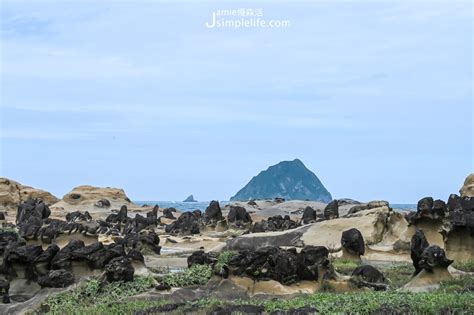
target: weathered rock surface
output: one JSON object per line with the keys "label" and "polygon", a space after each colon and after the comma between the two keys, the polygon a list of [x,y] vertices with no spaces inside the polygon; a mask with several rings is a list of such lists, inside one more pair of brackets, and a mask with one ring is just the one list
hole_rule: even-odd
{"label": "weathered rock surface", "polygon": [[420,260],[418,264],[424,270],[432,272],[436,267],[446,268],[454,261],[447,259],[445,252],[442,248],[436,245],[433,245],[426,248],[423,252]]}
{"label": "weathered rock surface", "polygon": [[38,278],[38,284],[43,287],[63,288],[68,286],[74,283],[74,275],[70,272],[66,270],[62,269],[58,270],[53,270],[49,271],[49,273]]}
{"label": "weathered rock surface", "polygon": [[46,191],[23,185],[13,180],[1,177],[0,180],[0,211],[9,212],[15,212],[20,204],[25,201],[29,199],[41,199],[48,206],[56,203],[59,199],[50,193]]}
{"label": "weathered rock surface", "polygon": [[302,223],[305,224],[313,223],[316,221],[317,217],[317,212],[312,208],[308,206],[309,207],[306,207],[303,213],[302,219]]}
{"label": "weathered rock surface", "polygon": [[251,217],[244,207],[236,206],[230,206],[230,210],[227,217],[227,221],[232,224],[239,227],[243,227],[252,223],[252,219]]}
{"label": "weathered rock surface", "polygon": [[165,232],[174,235],[184,235],[199,234],[200,232],[199,225],[200,227],[200,222],[193,212],[185,212],[175,221],[165,227]]}
{"label": "weathered rock surface", "polygon": [[413,262],[413,265],[415,269],[415,275],[419,273],[422,269],[419,263],[421,259],[422,255],[424,251],[429,245],[429,244],[422,230],[417,229],[411,240],[411,258]]}
{"label": "weathered rock surface", "polygon": [[346,254],[359,260],[361,255],[364,255],[365,251],[365,244],[364,239],[360,231],[355,228],[353,228],[342,232],[341,240],[341,244],[343,249],[343,254]]}
{"label": "weathered rock surface", "polygon": [[338,202],[337,200],[333,200],[325,207],[324,212],[324,218],[327,220],[334,219],[339,217],[339,207]]}
{"label": "weathered rock surface", "polygon": [[252,233],[256,233],[272,231],[284,231],[293,229],[299,226],[297,222],[291,219],[289,215],[285,215],[283,218],[281,215],[277,215],[268,218],[267,220],[261,220],[260,222],[256,222],[251,229]]}
{"label": "weathered rock surface", "polygon": [[254,251],[252,250],[241,251],[231,258],[229,265],[230,274],[241,276],[244,275],[259,280],[270,279],[275,280],[283,284],[289,284],[294,283],[300,280],[318,280],[319,276],[318,270],[322,267],[326,268],[329,266],[328,251],[323,247],[306,247],[298,254],[295,248],[286,250],[274,246],[263,247]]}
{"label": "weathered rock surface", "polygon": [[355,284],[358,288],[365,287],[372,288],[376,290],[385,290],[389,287],[385,284],[387,281],[384,275],[376,268],[370,265],[363,265],[356,268],[353,272],[351,276],[351,282]]}
{"label": "weathered rock surface", "polygon": [[306,168],[306,167],[300,160],[296,159],[292,161],[284,161],[270,167],[266,170],[261,172],[256,176],[245,186],[230,199],[246,201],[253,199],[273,199],[278,197],[288,200],[313,200],[317,201],[328,202],[332,199],[330,194],[315,174]]}
{"label": "weathered rock surface", "polygon": [[323,246],[330,248],[338,246],[341,242],[342,232],[356,226],[367,243],[373,244],[381,242],[387,234],[396,233],[387,229],[387,225],[392,215],[398,215],[391,211],[389,207],[382,207],[361,211],[354,214],[350,217],[339,218],[331,220],[327,220],[310,224],[285,231],[280,231],[260,233],[254,233],[243,235],[227,241],[227,247],[234,250],[247,249],[257,249],[264,246],[274,245],[277,246],[302,246],[306,245]]}
{"label": "weathered rock surface", "polygon": [[134,269],[132,265],[131,259],[126,257],[118,257],[112,259],[105,267],[105,277],[108,282],[121,281],[127,282],[129,281],[133,281],[134,275]]}
{"label": "weathered rock surface", "polygon": [[207,224],[214,224],[218,222],[219,221],[223,220],[222,211],[220,205],[218,201],[213,200],[206,209],[204,215],[204,222]]}
{"label": "weathered rock surface", "polygon": [[461,197],[474,197],[474,173],[473,173],[469,175],[468,175],[464,182],[463,186],[461,187],[460,192]]}

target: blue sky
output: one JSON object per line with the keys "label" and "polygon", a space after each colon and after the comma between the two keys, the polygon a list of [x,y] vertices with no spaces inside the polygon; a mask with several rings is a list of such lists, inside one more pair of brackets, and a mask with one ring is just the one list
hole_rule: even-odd
{"label": "blue sky", "polygon": [[[193,193],[197,200],[228,199],[260,171],[282,160],[299,158],[316,173],[335,198],[348,197],[361,200],[384,199],[396,203],[412,203],[427,195],[446,200],[449,194],[458,191],[465,177],[473,171],[472,6],[471,1],[380,1],[250,2],[76,1],[66,1],[60,4],[50,1],[2,1],[1,20],[1,175],[62,195],[80,184],[123,187],[133,200],[180,200]],[[215,9],[262,8],[266,19],[290,19],[289,28],[208,29],[204,26]]]}

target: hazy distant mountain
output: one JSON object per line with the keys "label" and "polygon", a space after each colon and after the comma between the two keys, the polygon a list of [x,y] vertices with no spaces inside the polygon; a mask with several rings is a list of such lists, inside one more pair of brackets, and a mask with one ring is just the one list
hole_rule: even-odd
{"label": "hazy distant mountain", "polygon": [[266,170],[261,172],[256,176],[251,179],[249,183],[230,199],[243,201],[253,199],[272,199],[276,197],[281,197],[287,200],[310,200],[315,201],[328,202],[332,200],[331,194],[327,190],[315,174],[308,169],[298,158],[292,161],[283,161],[275,165],[271,166]]}

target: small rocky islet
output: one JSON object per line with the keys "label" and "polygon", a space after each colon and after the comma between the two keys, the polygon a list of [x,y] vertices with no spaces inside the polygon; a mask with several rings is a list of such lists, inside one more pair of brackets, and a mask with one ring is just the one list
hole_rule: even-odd
{"label": "small rocky islet", "polygon": [[[441,288],[445,282],[468,279],[467,284],[456,288],[457,299],[468,312],[473,310],[473,270],[460,270],[453,266],[474,260],[474,174],[470,174],[458,194],[452,194],[446,201],[425,197],[419,200],[416,212],[393,211],[388,201],[357,202],[349,199],[330,200],[330,202],[276,199],[268,200],[233,201],[222,208],[218,201],[212,201],[204,211],[181,212],[177,209],[135,205],[122,189],[78,186],[60,200],[45,191],[25,186],[6,178],[0,179],[1,220],[0,241],[1,268],[0,273],[1,314],[29,313],[57,313],[55,298],[73,292],[83,300],[92,299],[85,292],[95,283],[97,292],[113,286],[132,284],[127,297],[115,303],[128,312],[139,314],[173,313],[256,314],[272,313],[268,304],[291,300],[296,304],[272,312],[276,314],[301,314],[324,313],[324,307],[317,302],[299,303],[302,293],[308,301],[322,292],[345,298],[347,293],[372,294],[379,292],[407,292],[411,294],[432,294]],[[147,279],[147,289],[137,291],[135,283]],[[411,312],[401,304],[399,314]],[[397,282],[396,278],[407,272],[406,278]],[[391,313],[381,307],[378,314]],[[215,301],[205,307],[203,301]],[[403,266],[400,272],[392,266]]]}

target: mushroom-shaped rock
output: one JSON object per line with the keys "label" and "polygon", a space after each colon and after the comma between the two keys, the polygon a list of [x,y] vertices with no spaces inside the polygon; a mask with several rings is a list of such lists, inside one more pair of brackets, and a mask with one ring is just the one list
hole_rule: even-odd
{"label": "mushroom-shaped rock", "polygon": [[353,272],[351,276],[351,282],[355,284],[359,287],[368,287],[373,288],[376,290],[387,290],[386,280],[385,276],[377,269],[370,265],[363,265],[356,268]]}
{"label": "mushroom-shaped rock", "polygon": [[43,287],[62,288],[66,287],[74,283],[74,275],[69,271],[62,269],[57,270],[51,270],[46,274],[38,278],[38,284]]}
{"label": "mushroom-shaped rock", "polygon": [[340,217],[339,216],[339,209],[338,202],[337,200],[333,200],[325,207],[324,212],[324,218],[328,220],[328,219],[332,219]]}
{"label": "mushroom-shaped rock", "polygon": [[365,251],[365,242],[363,237],[361,233],[358,229],[353,228],[342,232],[341,240],[341,244],[343,249],[343,253],[347,258],[351,258],[360,259],[360,255],[364,255]]}
{"label": "mushroom-shaped rock", "polygon": [[107,282],[122,281],[126,282],[133,281],[134,269],[130,258],[124,257],[118,257],[112,259],[105,267],[105,274]]}
{"label": "mushroom-shaped rock", "polygon": [[411,240],[411,257],[415,271],[414,275],[418,274],[422,269],[419,264],[422,254],[424,251],[429,245],[429,244],[423,232],[423,231],[418,229],[412,237]]}
{"label": "mushroom-shaped rock", "polygon": [[228,222],[233,224],[237,226],[244,226],[248,224],[252,223],[252,219],[244,207],[231,205],[230,208],[228,215]]}
{"label": "mushroom-shaped rock", "polygon": [[421,258],[419,262],[419,266],[426,271],[433,272],[434,269],[438,267],[442,268],[446,268],[454,261],[447,259],[444,249],[436,245],[433,245],[426,248],[422,253]]}
{"label": "mushroom-shaped rock", "polygon": [[311,223],[316,221],[316,212],[312,207],[308,206],[304,209],[302,220],[303,224],[306,224]]}
{"label": "mushroom-shaped rock", "polygon": [[204,215],[204,220],[206,224],[211,223],[217,223],[215,222],[220,221],[223,219],[222,214],[221,208],[218,201],[213,200],[206,209]]}
{"label": "mushroom-shaped rock", "polygon": [[447,259],[445,251],[437,245],[433,245],[426,248],[423,252],[420,260],[418,264],[422,270],[408,283],[402,289],[407,290],[414,292],[426,292],[438,288],[441,281],[452,279],[452,276],[447,268],[452,262],[452,260]]}

